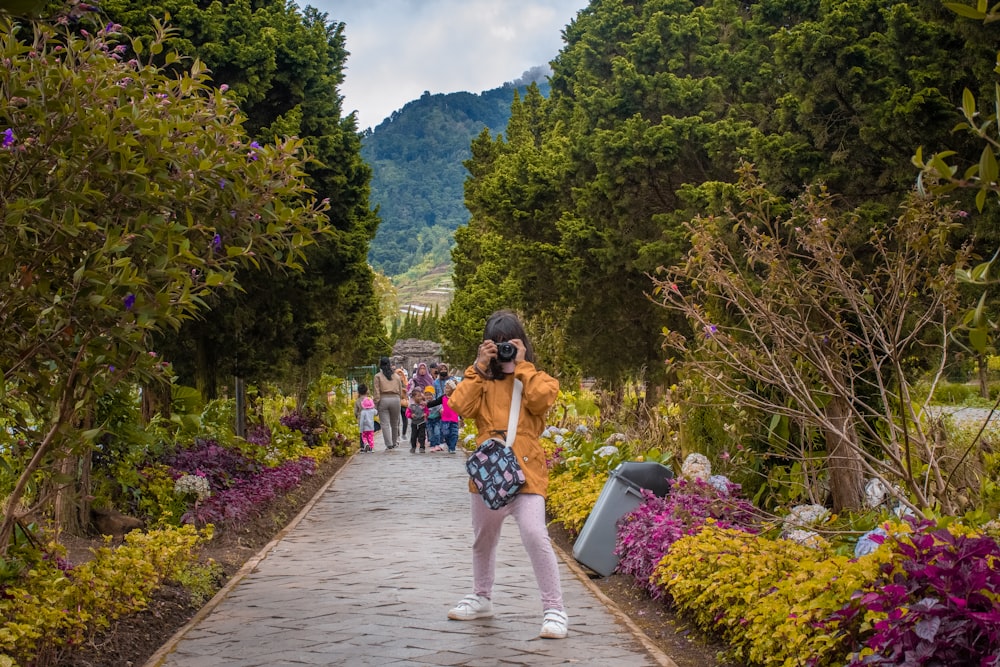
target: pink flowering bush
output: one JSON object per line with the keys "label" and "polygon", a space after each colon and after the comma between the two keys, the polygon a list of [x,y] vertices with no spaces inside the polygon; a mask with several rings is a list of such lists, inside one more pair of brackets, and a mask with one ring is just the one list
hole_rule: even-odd
{"label": "pink flowering bush", "polygon": [[638,585],[656,599],[664,593],[660,587],[651,582],[651,577],[657,565],[673,543],[683,536],[696,534],[710,518],[721,529],[732,528],[756,534],[753,505],[745,499],[738,498],[739,485],[728,483],[723,490],[699,480],[679,479],[672,484],[670,492],[663,498],[645,490],[643,503],[619,520],[615,552],[620,558],[617,571],[634,577]]}

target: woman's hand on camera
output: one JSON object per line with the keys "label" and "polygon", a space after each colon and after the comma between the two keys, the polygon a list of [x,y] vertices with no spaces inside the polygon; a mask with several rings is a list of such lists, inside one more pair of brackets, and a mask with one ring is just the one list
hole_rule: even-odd
{"label": "woman's hand on camera", "polygon": [[485,372],[489,367],[491,360],[496,357],[497,351],[496,343],[491,340],[486,340],[481,343],[478,349],[477,358],[475,364],[481,371]]}
{"label": "woman's hand on camera", "polygon": [[517,348],[517,352],[514,361],[515,363],[519,363],[525,360],[526,351],[526,347],[521,339],[511,339],[509,342]]}

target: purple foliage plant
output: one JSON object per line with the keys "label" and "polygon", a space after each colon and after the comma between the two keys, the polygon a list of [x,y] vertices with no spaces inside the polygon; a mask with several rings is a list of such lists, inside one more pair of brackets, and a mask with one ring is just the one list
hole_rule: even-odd
{"label": "purple foliage plant", "polygon": [[325,429],[325,425],[322,416],[310,409],[304,410],[294,410],[280,418],[280,423],[289,428],[300,432],[306,445],[312,447],[319,446],[321,435]]}
{"label": "purple foliage plant", "polygon": [[650,580],[656,567],[674,542],[684,536],[696,534],[710,518],[721,528],[731,528],[756,533],[754,523],[755,509],[749,501],[737,497],[740,486],[729,482],[723,491],[700,480],[679,479],[673,482],[669,493],[664,497],[659,497],[647,490],[643,491],[644,501],[635,509],[619,519],[615,553],[620,558],[617,571],[634,577],[636,583],[654,598],[660,598],[664,592]]}
{"label": "purple foliage plant", "polygon": [[255,475],[241,480],[229,488],[214,494],[204,502],[196,506],[182,517],[182,523],[191,523],[200,526],[210,523],[217,525],[236,524],[260,513],[265,506],[276,497],[296,487],[306,478],[314,474],[316,469],[316,462],[311,457],[286,462],[273,468],[265,468]]}
{"label": "purple foliage plant", "polygon": [[167,458],[165,463],[173,469],[172,473],[175,479],[187,474],[196,475],[206,478],[213,493],[229,488],[238,481],[254,475],[263,467],[244,456],[240,452],[223,447],[214,440],[198,438],[192,447],[182,450]]}
{"label": "purple foliage plant", "polygon": [[272,441],[272,433],[270,427],[263,423],[248,425],[245,438],[247,442],[262,447],[269,447]]}
{"label": "purple foliage plant", "polygon": [[882,567],[883,578],[872,590],[856,593],[851,603],[833,617],[849,621],[868,610],[887,615],[875,623],[872,632],[864,641],[864,646],[874,652],[863,657],[856,655],[851,665],[908,666],[967,665],[971,667],[1000,667],[1000,546],[989,536],[955,535],[931,521],[911,519],[915,531],[907,540],[892,541],[895,557]]}

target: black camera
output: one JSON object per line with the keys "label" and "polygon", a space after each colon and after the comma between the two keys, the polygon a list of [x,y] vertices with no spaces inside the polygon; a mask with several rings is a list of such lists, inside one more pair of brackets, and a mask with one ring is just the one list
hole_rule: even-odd
{"label": "black camera", "polygon": [[509,362],[514,360],[517,354],[517,348],[511,342],[501,342],[497,344],[497,359],[501,362]]}

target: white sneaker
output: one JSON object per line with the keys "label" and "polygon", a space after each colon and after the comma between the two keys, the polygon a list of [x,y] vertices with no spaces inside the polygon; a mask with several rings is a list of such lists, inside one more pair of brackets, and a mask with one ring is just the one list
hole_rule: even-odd
{"label": "white sneaker", "polygon": [[550,609],[544,611],[543,622],[539,637],[543,638],[556,639],[562,639],[567,637],[568,631],[568,618],[565,612],[561,610]]}
{"label": "white sneaker", "polygon": [[453,608],[448,613],[448,618],[454,620],[471,620],[481,618],[493,617],[494,613],[492,603],[490,599],[474,594],[470,594],[465,597]]}

